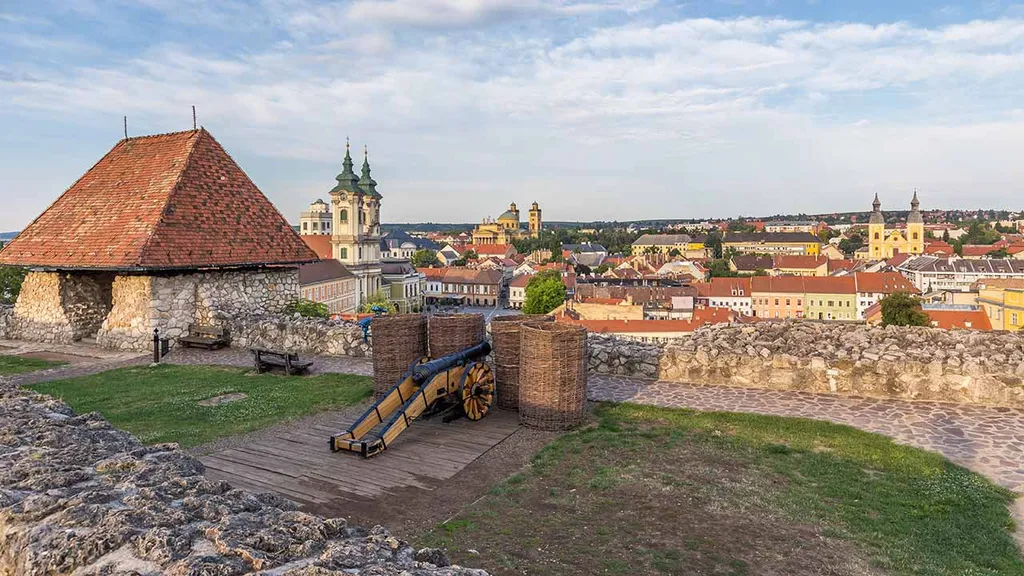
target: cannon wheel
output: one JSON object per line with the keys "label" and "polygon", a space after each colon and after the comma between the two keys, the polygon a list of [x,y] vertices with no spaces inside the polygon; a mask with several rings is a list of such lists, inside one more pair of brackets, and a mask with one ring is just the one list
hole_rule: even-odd
{"label": "cannon wheel", "polygon": [[493,373],[488,365],[483,362],[478,362],[468,366],[463,374],[460,385],[463,410],[468,419],[475,421],[482,419],[487,413],[493,401],[495,382]]}

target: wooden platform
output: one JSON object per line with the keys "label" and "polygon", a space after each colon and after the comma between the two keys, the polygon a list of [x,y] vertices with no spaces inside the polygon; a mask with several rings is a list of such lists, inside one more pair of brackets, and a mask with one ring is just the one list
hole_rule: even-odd
{"label": "wooden platform", "polygon": [[342,505],[347,501],[366,501],[410,487],[433,490],[518,429],[518,417],[515,412],[495,410],[478,423],[462,419],[446,424],[439,418],[417,421],[385,452],[370,459],[349,452],[331,452],[329,445],[330,435],[346,428],[352,422],[345,420],[315,425],[308,429],[283,432],[272,437],[259,439],[240,447],[223,450],[200,458],[207,469],[207,477],[227,481],[237,487],[260,492],[274,492],[298,503],[313,507]]}

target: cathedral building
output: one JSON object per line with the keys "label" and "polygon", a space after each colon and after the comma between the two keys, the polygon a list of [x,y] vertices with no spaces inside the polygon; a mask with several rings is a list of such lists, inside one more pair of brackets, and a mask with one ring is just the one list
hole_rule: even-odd
{"label": "cathedral building", "polygon": [[513,240],[529,237],[538,238],[542,228],[542,213],[537,202],[532,203],[528,218],[528,228],[523,231],[520,221],[520,212],[514,202],[510,204],[509,209],[500,215],[497,220],[486,219],[474,229],[472,236],[472,244],[496,245],[511,244]]}
{"label": "cathedral building", "polygon": [[332,213],[332,235],[331,240],[333,257],[341,262],[357,279],[357,300],[360,304],[381,290],[380,220],[379,216],[381,195],[376,190],[376,181],[372,179],[367,155],[365,149],[361,177],[354,174],[348,143],[341,173],[336,176],[337,185],[330,190]]}
{"label": "cathedral building", "polygon": [[873,202],[873,210],[870,217],[868,227],[868,251],[861,256],[870,260],[883,260],[891,258],[897,253],[903,253],[916,255],[924,253],[925,234],[923,218],[919,209],[920,203],[915,190],[911,203],[911,210],[908,216],[906,228],[886,228],[884,216],[880,209],[881,205],[877,193]]}

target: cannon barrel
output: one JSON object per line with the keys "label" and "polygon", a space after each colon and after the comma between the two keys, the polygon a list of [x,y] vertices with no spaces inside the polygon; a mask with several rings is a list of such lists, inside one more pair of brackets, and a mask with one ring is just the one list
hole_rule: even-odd
{"label": "cannon barrel", "polygon": [[435,376],[452,368],[486,356],[491,350],[491,345],[485,341],[465,349],[419,365],[414,368],[412,378],[420,386]]}

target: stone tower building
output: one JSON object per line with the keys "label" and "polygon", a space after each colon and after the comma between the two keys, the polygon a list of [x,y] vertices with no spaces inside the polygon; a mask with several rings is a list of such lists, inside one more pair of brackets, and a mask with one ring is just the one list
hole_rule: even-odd
{"label": "stone tower building", "polygon": [[345,264],[346,268],[356,276],[358,288],[357,300],[361,304],[381,289],[380,223],[379,216],[381,195],[376,191],[376,182],[372,179],[367,155],[365,151],[361,177],[355,175],[348,145],[347,143],[342,173],[335,176],[338,184],[330,191],[333,221],[332,245],[334,258]]}
{"label": "stone tower building", "polygon": [[529,233],[532,238],[538,238],[539,234],[542,229],[542,213],[537,202],[534,201],[529,212]]}

